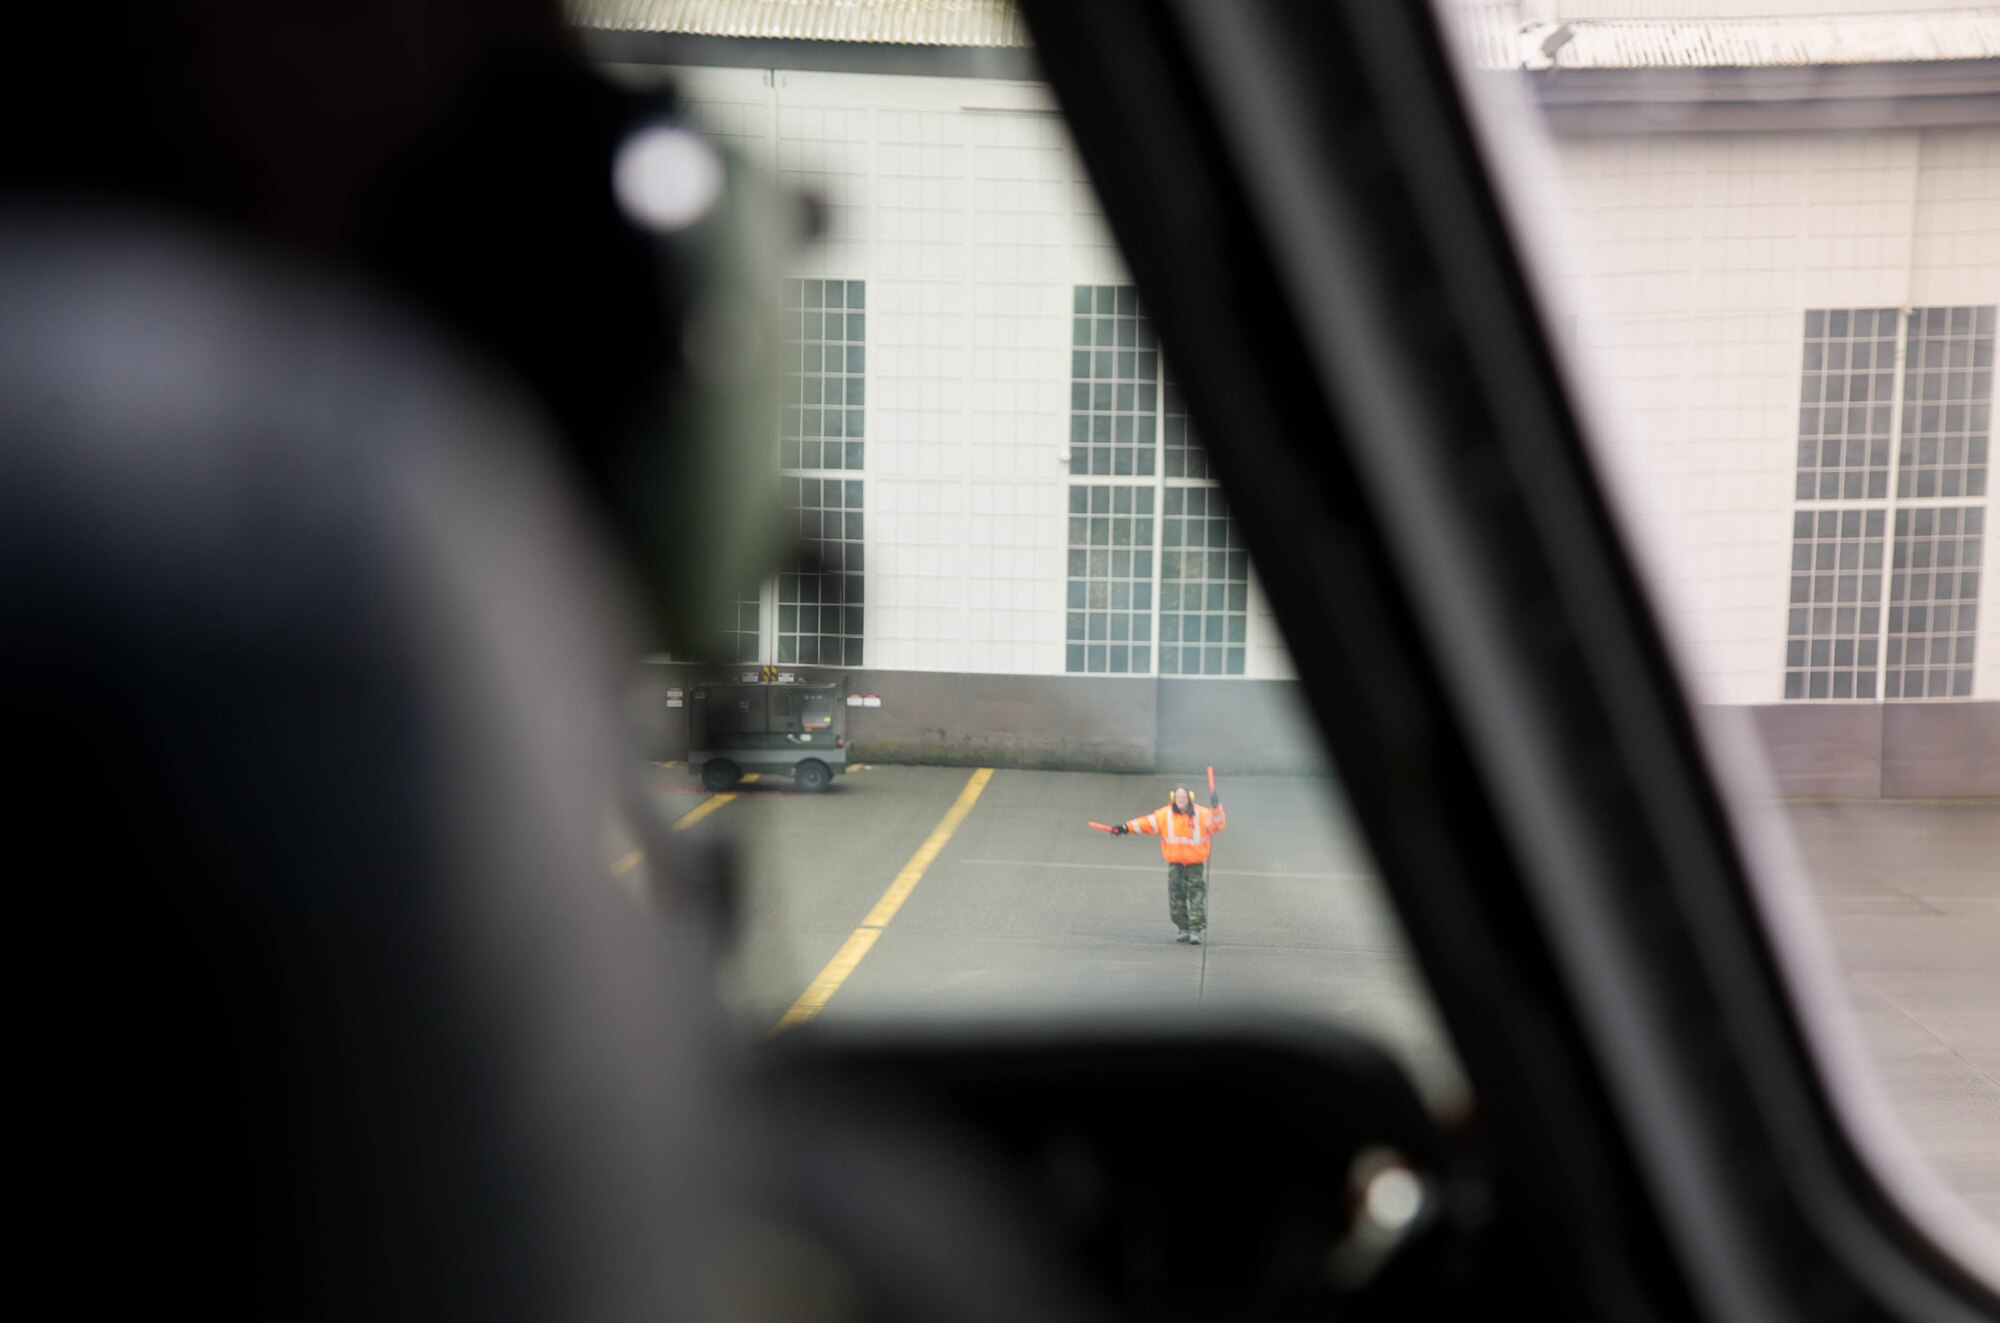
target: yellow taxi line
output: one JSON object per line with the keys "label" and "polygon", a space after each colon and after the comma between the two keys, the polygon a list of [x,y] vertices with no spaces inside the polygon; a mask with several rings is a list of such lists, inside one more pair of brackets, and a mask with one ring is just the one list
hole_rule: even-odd
{"label": "yellow taxi line", "polygon": [[773,1028],[773,1034],[813,1019],[863,960],[971,810],[993,775],[993,768],[981,768],[973,772],[950,809],[900,871],[866,917]]}
{"label": "yellow taxi line", "polygon": [[[671,824],[669,830],[678,832],[691,827],[738,797],[736,792],[726,792],[714,795]],[[758,781],[760,773],[747,773],[740,778],[743,783]]]}
{"label": "yellow taxi line", "polygon": [[[677,832],[691,827],[707,816],[738,797],[734,791],[714,795],[671,824],[668,830]],[[635,849],[618,858],[610,867],[611,877],[622,877],[637,867],[645,860],[643,851]],[[747,773],[740,778],[742,782],[756,782],[761,775],[757,773]]]}

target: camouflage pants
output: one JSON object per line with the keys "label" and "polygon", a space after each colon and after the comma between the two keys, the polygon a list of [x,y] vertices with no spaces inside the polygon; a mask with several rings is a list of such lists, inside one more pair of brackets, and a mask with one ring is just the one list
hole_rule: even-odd
{"label": "camouflage pants", "polygon": [[1204,933],[1206,925],[1206,863],[1178,864],[1169,863],[1168,868],[1168,888],[1170,915],[1176,927]]}

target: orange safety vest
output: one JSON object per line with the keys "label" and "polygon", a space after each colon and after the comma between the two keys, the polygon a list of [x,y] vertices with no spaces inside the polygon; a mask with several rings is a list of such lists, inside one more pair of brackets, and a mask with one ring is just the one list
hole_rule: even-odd
{"label": "orange safety vest", "polygon": [[1220,808],[1213,809],[1191,804],[1191,813],[1177,814],[1170,803],[1150,814],[1128,821],[1125,825],[1130,831],[1161,836],[1163,857],[1167,863],[1184,864],[1205,862],[1209,858],[1214,833],[1226,828],[1226,812]]}

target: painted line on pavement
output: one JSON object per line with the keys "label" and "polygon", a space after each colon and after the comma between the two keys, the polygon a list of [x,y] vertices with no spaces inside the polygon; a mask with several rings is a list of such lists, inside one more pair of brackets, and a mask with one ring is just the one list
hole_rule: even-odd
{"label": "painted line on pavement", "polygon": [[[669,831],[680,831],[692,826],[727,803],[737,798],[737,794],[730,792],[715,795],[670,824]],[[645,856],[642,850],[634,849],[617,859],[610,867],[610,874],[613,878],[625,876],[643,863]],[[757,781],[760,774],[750,772],[740,779],[745,782]]]}
{"label": "painted line on pavement", "polygon": [[[1088,871],[1111,870],[1157,873],[1165,864],[1134,865],[1130,864],[1096,864],[1061,861],[1010,860],[987,858],[971,858],[960,861],[969,865],[998,866],[1028,870],[1052,868],[1062,868]],[[1266,871],[1244,870],[1232,866],[1227,872],[1228,877],[1243,877],[1318,880],[1378,881],[1380,875],[1362,872]]]}
{"label": "painted line on pavement", "polygon": [[981,768],[973,772],[950,809],[906,863],[865,918],[770,1032],[774,1034],[813,1019],[864,959],[952,836],[964,821],[993,775],[993,768]]}
{"label": "painted line on pavement", "polygon": [[[685,830],[697,824],[703,819],[739,797],[736,792],[723,792],[715,795],[670,824],[669,830],[675,832]],[[745,783],[758,781],[760,773],[746,773],[740,779]]]}

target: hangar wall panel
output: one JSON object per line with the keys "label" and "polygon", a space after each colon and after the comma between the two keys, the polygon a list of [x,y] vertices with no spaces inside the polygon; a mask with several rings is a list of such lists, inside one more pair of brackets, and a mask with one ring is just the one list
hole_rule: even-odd
{"label": "hangar wall panel", "polygon": [[[1806,310],[2000,305],[2000,129],[1976,128],[1870,132],[1675,134],[1561,138],[1529,187],[1545,214],[1554,321],[1602,418],[1650,557],[1663,559],[1664,610],[1704,701],[1753,706],[1783,702],[1785,681]],[[829,201],[834,231],[796,273],[866,281],[868,296],[868,667],[1052,675],[1063,672],[1071,296],[1076,287],[1129,283],[1079,158],[1043,89],[1018,82],[774,71],[678,70],[699,122]],[[1254,581],[1247,618],[1246,674],[1273,679],[1294,674]],[[1979,617],[1973,698],[2000,699],[2000,610],[1988,585]],[[1984,570],[1990,586],[2000,553],[1987,549]]]}

